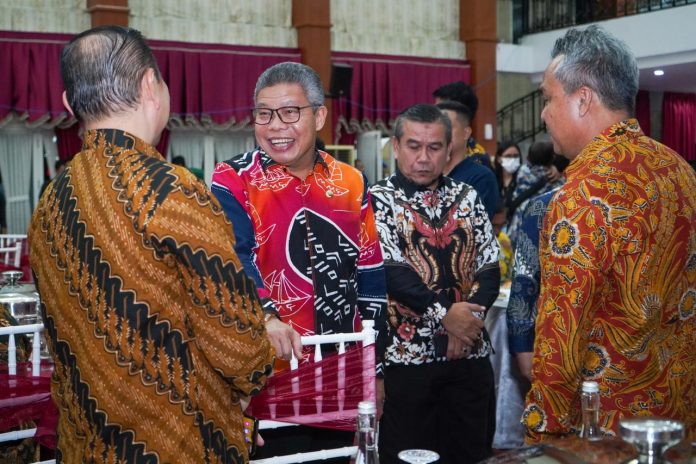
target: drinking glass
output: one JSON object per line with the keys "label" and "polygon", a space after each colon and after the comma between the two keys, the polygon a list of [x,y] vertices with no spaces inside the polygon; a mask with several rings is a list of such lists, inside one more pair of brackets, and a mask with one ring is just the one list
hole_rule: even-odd
{"label": "drinking glass", "polygon": [[414,464],[426,464],[434,462],[438,460],[440,456],[435,452],[430,450],[418,449],[410,449],[401,451],[398,455],[399,459],[407,463]]}
{"label": "drinking glass", "polygon": [[638,458],[627,461],[627,464],[655,464],[670,463],[662,456],[666,450],[683,440],[685,433],[683,424],[677,421],[652,417],[634,417],[620,420],[620,433],[623,440],[633,444],[638,450],[639,454]]}

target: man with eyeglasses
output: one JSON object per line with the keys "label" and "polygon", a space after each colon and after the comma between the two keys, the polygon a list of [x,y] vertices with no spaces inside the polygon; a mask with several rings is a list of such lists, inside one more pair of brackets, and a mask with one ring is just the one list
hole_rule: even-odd
{"label": "man with eyeglasses", "polygon": [[[235,247],[247,273],[254,278],[266,312],[266,328],[279,358],[289,360],[293,354],[302,360],[301,335],[352,332],[359,328],[361,319],[374,319],[377,330],[385,325],[386,289],[383,262],[365,177],[356,169],[315,148],[317,133],[324,125],[327,114],[322,83],[314,70],[299,63],[286,62],[272,66],[259,77],[255,88],[252,115],[258,148],[218,164],[214,173],[212,189],[232,223],[236,240]],[[276,435],[288,433],[287,428],[263,433],[267,444],[257,457],[307,450],[319,441],[320,429],[307,429],[302,437],[293,436],[285,442]],[[381,356],[378,337],[378,361]],[[324,449],[333,446],[322,443]]]}

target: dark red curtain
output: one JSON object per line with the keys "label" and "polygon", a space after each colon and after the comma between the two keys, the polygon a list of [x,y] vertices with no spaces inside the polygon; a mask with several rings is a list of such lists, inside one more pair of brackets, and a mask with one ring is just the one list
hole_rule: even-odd
{"label": "dark red curtain", "polygon": [[[199,44],[159,41],[149,41],[170,91],[172,117],[203,122],[209,121],[216,124],[247,124],[255,82],[261,72],[271,65],[284,61],[300,61],[300,53],[298,49]],[[41,120],[53,124],[69,118],[61,99],[63,88],[59,65],[60,53],[63,47],[72,36],[65,34],[50,34],[0,31],[0,74],[3,82],[0,86],[0,121],[13,112],[33,122]],[[58,133],[69,149],[75,145],[74,132]],[[165,146],[168,138],[164,137]]]}
{"label": "dark red curtain", "polygon": [[75,154],[81,150],[82,144],[82,140],[80,136],[80,125],[76,123],[64,129],[58,128],[54,129],[57,141],[57,148],[59,159],[65,161],[71,160]]}
{"label": "dark red curtain", "polygon": [[696,94],[664,92],[664,96],[662,112],[663,116],[662,125],[662,142],[666,145],[673,149],[686,159],[691,161],[696,160]]}
{"label": "dark red curtain", "polygon": [[644,90],[640,90],[637,95],[636,100],[636,117],[645,135],[651,136],[651,116],[649,92]]}
{"label": "dark red curtain", "polygon": [[353,68],[351,91],[349,96],[334,101],[334,127],[339,127],[340,133],[375,127],[388,128],[397,115],[407,107],[417,103],[428,103],[433,102],[432,92],[438,87],[447,83],[460,80],[470,82],[470,67],[467,61],[461,60],[436,59],[387,55],[372,55],[342,52],[333,52],[332,62],[350,64]]}
{"label": "dark red curtain", "polygon": [[204,122],[208,121],[218,124],[247,124],[253,101],[253,91],[257,79],[266,68],[283,61],[300,61],[300,52],[296,49],[183,43],[158,41],[150,41],[151,47],[156,57],[162,73],[169,86],[172,116],[185,120],[190,118]]}
{"label": "dark red curtain", "polygon": [[0,87],[0,120],[5,119],[12,111],[34,123],[41,120],[51,123],[59,122],[70,117],[62,105],[63,87],[59,67],[60,51],[71,36],[63,34],[48,34],[0,31],[0,73],[2,83]]}

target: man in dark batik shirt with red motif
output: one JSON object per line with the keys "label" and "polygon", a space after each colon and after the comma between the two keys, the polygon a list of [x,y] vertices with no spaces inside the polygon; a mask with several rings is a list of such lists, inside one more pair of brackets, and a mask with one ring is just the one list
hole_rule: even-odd
{"label": "man in dark batik shirt with red motif", "polygon": [[380,458],[383,464],[398,462],[398,451],[409,448],[423,448],[438,451],[442,463],[478,462],[490,455],[495,426],[495,399],[493,373],[488,356],[492,349],[482,322],[486,311],[493,303],[499,292],[500,272],[498,261],[499,247],[484,207],[473,187],[442,175],[451,147],[451,121],[437,107],[430,105],[415,105],[402,113],[397,119],[393,144],[398,171],[371,188],[373,207],[385,263],[389,304],[388,344],[385,356],[385,403],[380,425]]}

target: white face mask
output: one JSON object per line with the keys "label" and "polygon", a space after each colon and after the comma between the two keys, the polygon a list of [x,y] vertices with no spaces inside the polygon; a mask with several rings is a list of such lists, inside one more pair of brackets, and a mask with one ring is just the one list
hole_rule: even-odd
{"label": "white face mask", "polygon": [[518,170],[520,166],[520,157],[514,158],[502,158],[500,162],[502,167],[507,173],[512,174]]}

